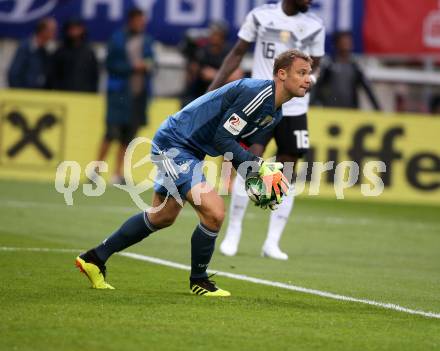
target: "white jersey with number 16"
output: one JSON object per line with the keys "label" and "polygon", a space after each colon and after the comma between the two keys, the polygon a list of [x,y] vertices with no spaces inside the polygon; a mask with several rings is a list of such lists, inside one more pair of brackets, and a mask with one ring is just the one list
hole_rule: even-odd
{"label": "white jersey with number 16", "polygon": [[[283,52],[289,49],[298,49],[311,56],[320,57],[324,55],[325,51],[324,47],[325,41],[325,30],[321,19],[315,15],[310,13],[299,13],[293,16],[288,16],[282,11],[281,2],[277,4],[265,5],[253,9],[247,16],[238,34],[239,38],[248,42],[255,42],[254,59],[252,73],[252,78],[267,79],[272,79],[274,58]],[[309,93],[304,98],[294,98],[283,105],[283,115],[288,116],[297,116],[306,113],[308,109],[309,99]]]}

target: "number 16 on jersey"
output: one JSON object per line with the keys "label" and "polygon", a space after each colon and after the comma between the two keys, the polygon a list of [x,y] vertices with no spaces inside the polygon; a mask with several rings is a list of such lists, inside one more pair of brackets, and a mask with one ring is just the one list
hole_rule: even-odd
{"label": "number 16 on jersey", "polygon": [[305,149],[309,148],[309,142],[308,131],[306,130],[296,130],[293,132],[296,138],[297,148],[300,149]]}
{"label": "number 16 on jersey", "polygon": [[275,43],[271,42],[267,42],[263,41],[262,44],[263,53],[263,57],[269,59],[273,59],[275,56]]}

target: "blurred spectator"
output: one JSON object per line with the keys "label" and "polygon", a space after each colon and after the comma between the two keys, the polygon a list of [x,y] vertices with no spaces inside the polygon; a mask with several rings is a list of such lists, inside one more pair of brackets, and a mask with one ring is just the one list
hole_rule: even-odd
{"label": "blurred spectator", "polygon": [[317,83],[313,91],[313,103],[325,106],[333,107],[352,108],[359,108],[358,89],[363,88],[375,110],[380,110],[379,104],[373,92],[371,87],[360,66],[357,64],[352,55],[353,45],[351,32],[339,32],[334,34],[334,38],[335,52],[334,57],[323,61],[321,65],[321,72]]}
{"label": "blurred spectator", "polygon": [[94,52],[86,40],[87,34],[85,25],[80,20],[70,20],[64,25],[63,32],[63,41],[61,45],[54,55],[51,73],[50,86],[52,89],[72,91],[96,92],[98,83],[98,63]]}
{"label": "blurred spectator", "polygon": [[139,127],[147,123],[147,107],[151,92],[151,75],[154,63],[153,44],[152,38],[145,34],[146,20],[145,14],[140,9],[131,9],[128,14],[127,26],[113,34],[108,44],[106,65],[108,72],[106,117],[107,129],[99,153],[98,159],[103,160],[107,155],[111,142],[116,140],[121,144],[117,156],[116,169],[112,181],[116,183],[123,183],[122,171],[123,159],[127,146],[135,136]]}
{"label": "blurred spectator", "polygon": [[[224,60],[231,48],[227,40],[228,29],[226,24],[222,22],[215,22],[210,25],[207,43],[202,44],[198,47],[194,47],[195,41],[189,41],[185,48],[192,48],[192,50],[183,50],[187,55],[186,87],[182,99],[183,106],[205,93],[216,75]],[[228,82],[242,78],[243,72],[238,68],[229,78]]]}
{"label": "blurred spectator", "polygon": [[434,115],[439,115],[440,117],[440,95],[435,95],[431,98],[430,105],[430,113]]}
{"label": "blurred spectator", "polygon": [[8,72],[8,82],[10,87],[18,88],[39,89],[48,88],[48,78],[51,62],[51,56],[49,50],[50,45],[56,37],[57,25],[56,21],[52,18],[46,18],[38,21],[34,34],[31,38],[24,40],[19,46],[12,60]]}

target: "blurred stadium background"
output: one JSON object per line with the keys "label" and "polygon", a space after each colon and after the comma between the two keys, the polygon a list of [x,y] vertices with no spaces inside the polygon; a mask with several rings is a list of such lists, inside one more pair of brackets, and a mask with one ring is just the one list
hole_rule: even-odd
{"label": "blurred stadium background", "polygon": [[[378,197],[362,197],[360,183],[345,191],[346,201],[335,200],[332,172],[323,173],[319,196],[304,195],[289,223],[291,235],[286,234],[284,243],[292,258],[286,263],[260,261],[255,238],[262,240],[266,223],[253,208],[241,257],[227,258],[215,254],[214,268],[323,290],[399,304],[415,309],[440,313],[438,298],[440,230],[440,2],[436,0],[314,0],[312,10],[323,19],[326,29],[326,51],[329,58],[335,53],[334,34],[341,31],[352,33],[354,57],[370,83],[381,109],[377,112],[364,90],[359,90],[359,109],[331,108],[317,102],[308,115],[312,149],[306,161],[356,161],[381,160],[388,166],[382,177],[386,190]],[[106,68],[107,42],[114,31],[124,25],[126,12],[136,6],[148,15],[147,31],[154,40],[155,68],[152,77],[152,98],[148,108],[148,124],[139,130],[138,135],[152,136],[162,120],[180,108],[180,99],[185,94],[188,63],[185,48],[189,41],[197,46],[206,42],[212,21],[226,23],[229,28],[227,38],[232,43],[245,16],[253,7],[269,1],[259,0],[4,0],[0,2],[0,247],[82,248],[94,244],[135,209],[127,194],[112,188],[100,199],[83,198],[80,187],[74,196],[77,206],[69,210],[53,186],[56,168],[64,160],[76,160],[83,170],[96,156],[105,129]],[[290,292],[277,293],[268,288],[253,287],[251,296],[229,304],[238,312],[232,316],[219,302],[198,304],[186,298],[184,303],[197,323],[189,327],[178,293],[187,288],[164,285],[170,292],[157,301],[163,287],[158,282],[165,275],[174,284],[184,276],[166,268],[148,269],[156,285],[136,287],[137,281],[145,272],[137,265],[137,274],[115,269],[112,279],[125,281],[131,290],[119,293],[117,303],[107,295],[101,300],[90,293],[83,299],[71,288],[78,285],[72,270],[62,269],[56,264],[70,265],[73,255],[65,252],[47,262],[43,253],[8,252],[4,249],[0,254],[2,281],[1,295],[4,325],[0,331],[0,349],[79,349],[83,343],[87,349],[96,349],[112,335],[115,344],[107,349],[133,349],[143,342],[150,342],[154,349],[202,349],[186,337],[199,333],[213,342],[208,346],[215,350],[221,345],[230,349],[288,349],[295,341],[301,349],[440,349],[438,321],[374,310],[312,297],[294,297],[300,312],[292,303]],[[72,19],[83,21],[98,63],[97,92],[85,92],[14,88],[8,87],[8,72],[20,42],[32,35],[38,20],[52,16],[58,23],[58,36],[48,47],[52,53],[60,43],[63,24]],[[188,235],[152,238],[151,244],[135,248],[136,252],[181,262],[188,261]],[[164,324],[154,329],[156,336],[136,334],[136,318],[128,319],[124,311],[129,311],[147,328],[158,321],[153,318],[155,312]],[[224,326],[212,325],[209,313],[213,310],[222,318],[234,318],[233,333]],[[104,323],[95,319],[93,313],[102,313],[101,308],[112,309],[124,326],[118,325],[107,316]],[[148,306],[154,313],[149,316],[139,314],[144,292],[151,288],[148,298],[158,303]],[[96,340],[83,338],[92,323],[101,328]],[[193,227],[188,214],[170,234]],[[51,274],[67,276],[59,293],[51,278]],[[241,65],[245,74],[251,70],[252,56],[250,51]],[[241,281],[232,284],[240,295],[246,291]],[[36,328],[40,317],[52,330]],[[135,265],[117,257],[126,271]],[[118,327],[131,338],[130,342],[117,335]],[[43,304],[31,305],[36,301],[28,298],[35,292]],[[200,332],[207,324],[220,333]],[[264,337],[268,323],[272,326],[270,337]],[[21,289],[28,284],[34,286],[36,291]],[[111,170],[114,165],[113,156],[107,159]],[[246,330],[243,325],[254,325],[255,331]],[[136,294],[131,306],[124,302],[134,297],[130,293]],[[145,173],[145,169],[136,173],[139,180]],[[168,322],[175,330],[166,329]]]}
{"label": "blurred stadium background", "polygon": [[[440,41],[438,32],[440,9],[436,0],[423,0],[415,10],[408,1],[396,0],[382,2],[367,0],[314,0],[313,11],[324,20],[327,34],[327,51],[330,55],[333,51],[332,34],[338,31],[352,31],[354,39],[354,49],[360,63],[373,84],[384,110],[390,112],[396,111],[429,113],[431,99],[440,93],[438,65]],[[72,17],[84,20],[98,57],[102,64],[106,54],[106,42],[114,31],[123,24],[126,12],[135,5],[149,14],[148,32],[156,39],[157,64],[159,69],[155,75],[154,94],[158,96],[176,96],[182,93],[184,86],[184,75],[185,61],[177,47],[189,29],[193,36],[204,35],[211,21],[224,20],[230,25],[229,40],[235,41],[237,31],[247,13],[254,7],[271,1],[261,0],[197,1],[105,0],[74,1],[70,0],[35,0],[17,1],[9,0],[0,2],[0,51],[2,59],[0,63],[0,87],[7,87],[6,72],[19,40],[31,35],[37,20],[45,16],[54,16],[61,25]],[[244,63],[244,70],[250,70],[252,57],[250,53]],[[100,76],[100,90],[105,89],[105,71]],[[369,109],[368,105],[363,99],[362,108]],[[405,26],[400,25],[405,18]]]}
{"label": "blurred stadium background", "polygon": [[[164,118],[179,108],[179,99],[186,94],[190,55],[188,47],[207,44],[211,24],[220,22],[228,26],[227,39],[232,44],[236,39],[236,34],[245,16],[252,8],[265,2],[248,0],[224,1],[191,1],[91,0],[87,1],[59,0],[38,0],[16,1],[0,1],[0,95],[2,102],[0,156],[0,177],[52,180],[55,166],[62,160],[77,160],[82,167],[95,158],[104,131],[106,78],[105,61],[108,41],[113,32],[124,26],[126,13],[135,5],[148,15],[147,33],[154,39],[155,59],[151,85],[153,98],[148,110],[149,124],[137,134],[151,136]],[[385,1],[315,0],[311,9],[324,20],[327,34],[326,49],[329,59],[335,54],[334,35],[339,32],[351,32],[355,61],[363,72],[378,105],[373,106],[364,89],[355,89],[359,97],[358,110],[346,110],[336,111],[325,106],[315,108],[310,115],[311,142],[314,150],[308,160],[329,161],[337,156],[328,152],[329,148],[338,148],[339,161],[349,159],[356,155],[363,158],[378,158],[387,164],[389,174],[384,199],[440,203],[439,164],[439,145],[434,140],[439,130],[440,80],[439,64],[440,44],[440,8],[437,0],[425,0],[414,10],[411,4],[402,0]],[[45,17],[53,17],[58,23],[57,37],[46,45],[50,54],[62,43],[64,25],[70,21],[82,21],[86,28],[88,38],[97,57],[99,74],[93,83],[97,88],[97,94],[68,93],[69,87],[63,87],[63,94],[57,92],[57,83],[37,91],[8,89],[8,72],[19,43],[32,35],[38,21]],[[23,130],[8,122],[7,116],[17,108],[20,104],[21,113],[31,126],[49,109],[59,122],[48,128],[42,128],[38,135],[48,146],[51,151],[49,156],[29,142],[12,155],[9,151],[23,136]],[[243,72],[248,73],[251,67],[252,55],[249,51],[242,65]],[[318,105],[324,104],[318,99],[313,100]],[[391,155],[393,146],[398,154]],[[22,173],[20,166],[28,171]]]}

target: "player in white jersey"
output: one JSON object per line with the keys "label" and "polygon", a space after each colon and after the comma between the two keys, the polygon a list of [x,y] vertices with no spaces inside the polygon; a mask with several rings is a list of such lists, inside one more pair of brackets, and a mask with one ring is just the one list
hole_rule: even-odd
{"label": "player in white jersey", "polygon": [[[252,73],[253,78],[269,79],[271,77],[274,58],[282,52],[289,49],[298,49],[310,55],[314,61],[313,66],[314,76],[312,80],[316,81],[320,58],[324,55],[325,30],[322,21],[316,16],[307,12],[313,0],[283,0],[276,4],[262,5],[252,10],[247,16],[238,34],[239,38],[234,47],[228,55],[209,89],[214,89],[224,84],[229,76],[239,65],[242,59],[252,42],[255,42],[254,57]],[[277,160],[281,162],[295,162],[307,152],[309,145],[307,123],[307,115],[309,100],[309,94],[302,98],[294,98],[283,105],[283,118],[272,133],[255,139],[249,138],[246,143],[254,154],[261,156],[271,138],[274,137],[277,145]],[[237,252],[242,230],[242,222],[249,200],[244,191],[244,179],[237,175],[233,185],[231,204],[229,214],[229,222],[225,237],[220,247],[220,251],[225,255],[234,256]],[[294,188],[284,200],[278,209],[274,210],[271,215],[267,237],[262,249],[262,255],[276,259],[287,260],[289,256],[280,250],[279,242],[290,213],[293,207],[294,197]]]}

